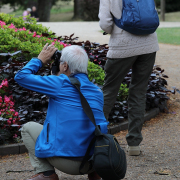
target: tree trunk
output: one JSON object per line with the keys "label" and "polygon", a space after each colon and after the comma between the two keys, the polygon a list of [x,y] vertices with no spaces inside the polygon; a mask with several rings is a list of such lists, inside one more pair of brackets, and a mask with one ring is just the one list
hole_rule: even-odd
{"label": "tree trunk", "polygon": [[99,8],[100,0],[87,0],[85,1],[84,2],[84,10],[83,8],[84,14],[84,20],[89,21],[97,21],[99,20],[98,16],[99,12]]}
{"label": "tree trunk", "polygon": [[52,4],[53,0],[38,0],[38,7],[39,21],[48,22],[50,19],[50,11],[52,7]]}
{"label": "tree trunk", "polygon": [[165,21],[165,0],[161,0],[161,21]]}
{"label": "tree trunk", "polygon": [[80,4],[82,4],[81,0],[74,0],[74,14],[73,19],[81,19],[82,17],[82,5]]}

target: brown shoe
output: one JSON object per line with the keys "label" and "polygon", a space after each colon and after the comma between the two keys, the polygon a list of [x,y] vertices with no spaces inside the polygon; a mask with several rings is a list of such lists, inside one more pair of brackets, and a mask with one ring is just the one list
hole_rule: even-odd
{"label": "brown shoe", "polygon": [[89,174],[88,175],[88,179],[91,180],[102,180],[100,176],[94,171],[95,172],[93,172]]}
{"label": "brown shoe", "polygon": [[59,179],[56,173],[53,174],[49,176],[44,176],[43,173],[38,173],[40,174],[37,174],[33,176],[29,179],[27,180],[59,180]]}

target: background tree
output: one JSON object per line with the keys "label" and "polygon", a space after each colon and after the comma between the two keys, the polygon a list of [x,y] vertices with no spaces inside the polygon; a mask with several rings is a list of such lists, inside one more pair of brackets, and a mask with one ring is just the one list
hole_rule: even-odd
{"label": "background tree", "polygon": [[43,22],[49,21],[50,17],[50,11],[52,7],[52,5],[53,5],[59,0],[1,0],[2,4],[10,4],[11,7],[15,7],[17,5],[21,7],[22,8],[27,9],[29,7],[35,6],[37,7],[40,21],[45,21]]}
{"label": "background tree", "polygon": [[82,1],[80,0],[74,0],[74,14],[73,19],[83,19],[82,10]]}
{"label": "background tree", "polygon": [[[165,9],[166,12],[173,12],[180,11],[180,0],[165,0],[166,4]],[[160,9],[161,0],[155,0],[157,7],[158,8]]]}
{"label": "background tree", "polygon": [[98,17],[99,10],[99,6],[100,0],[74,0],[74,17],[72,18],[77,19],[82,19],[86,21],[95,21],[99,20]]}
{"label": "background tree", "polygon": [[161,0],[161,21],[165,21],[165,0]]}

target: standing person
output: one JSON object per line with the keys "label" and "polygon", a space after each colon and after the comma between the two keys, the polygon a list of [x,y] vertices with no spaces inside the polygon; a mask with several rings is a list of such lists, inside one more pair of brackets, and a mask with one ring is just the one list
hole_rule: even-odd
{"label": "standing person", "polygon": [[[33,122],[26,123],[22,128],[21,132],[23,141],[29,152],[30,160],[36,172],[37,173],[28,180],[59,180],[59,179],[54,169],[55,168],[68,174],[76,175],[80,175],[79,170],[82,160],[90,143],[94,136],[94,132],[95,128],[93,124],[84,112],[81,103],[79,93],[72,83],[70,82],[69,77],[74,77],[78,79],[81,85],[80,89],[92,109],[97,125],[99,125],[102,132],[106,134],[107,132],[107,122],[104,116],[103,109],[103,94],[99,87],[95,86],[92,82],[89,81],[87,73],[88,60],[88,56],[84,49],[79,46],[69,46],[63,49],[61,58],[59,60],[59,68],[60,70],[57,75],[42,76],[36,75],[37,71],[44,65],[50,62],[52,56],[57,49],[52,45],[45,44],[45,46],[37,58],[34,58],[16,74],[15,79],[19,85],[30,90],[47,95],[49,99],[48,109],[46,119],[43,125]],[[84,172],[88,172],[88,180],[96,180],[101,179],[94,170],[90,162],[87,162],[82,170]]]}
{"label": "standing person", "polygon": [[31,17],[36,18],[37,21],[39,21],[39,15],[38,15],[36,6],[33,6],[32,9],[31,13]]}
{"label": "standing person", "polygon": [[131,83],[129,87],[129,92],[128,105],[129,109],[128,122],[129,122],[128,131],[126,138],[128,146],[127,150],[129,155],[140,155],[140,144],[143,138],[141,132],[144,121],[144,117],[146,102],[146,92],[149,78],[153,68],[155,61],[156,53],[159,49],[157,37],[157,34],[155,33],[147,35],[134,35],[125,31],[116,26],[113,20],[113,16],[120,20],[122,13],[123,4],[122,0],[100,0],[100,10],[99,14],[100,24],[101,29],[110,34],[109,50],[107,54],[107,61],[105,67],[105,72],[106,74],[103,87],[104,99],[104,113],[107,120],[110,112],[113,106],[117,96],[119,88],[125,76],[128,72],[131,67],[132,69],[132,74]]}
{"label": "standing person", "polygon": [[23,14],[23,19],[26,20],[26,16],[30,14],[31,10],[31,8],[26,8],[28,9],[24,11]]}

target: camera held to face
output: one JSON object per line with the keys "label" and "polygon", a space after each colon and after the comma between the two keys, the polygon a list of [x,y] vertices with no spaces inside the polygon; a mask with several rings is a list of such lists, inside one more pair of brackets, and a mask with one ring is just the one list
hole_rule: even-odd
{"label": "camera held to face", "polygon": [[52,66],[51,70],[53,75],[55,75],[61,70],[59,68],[61,55],[62,53],[63,52],[58,50],[53,54],[52,58],[54,61],[52,65]]}

